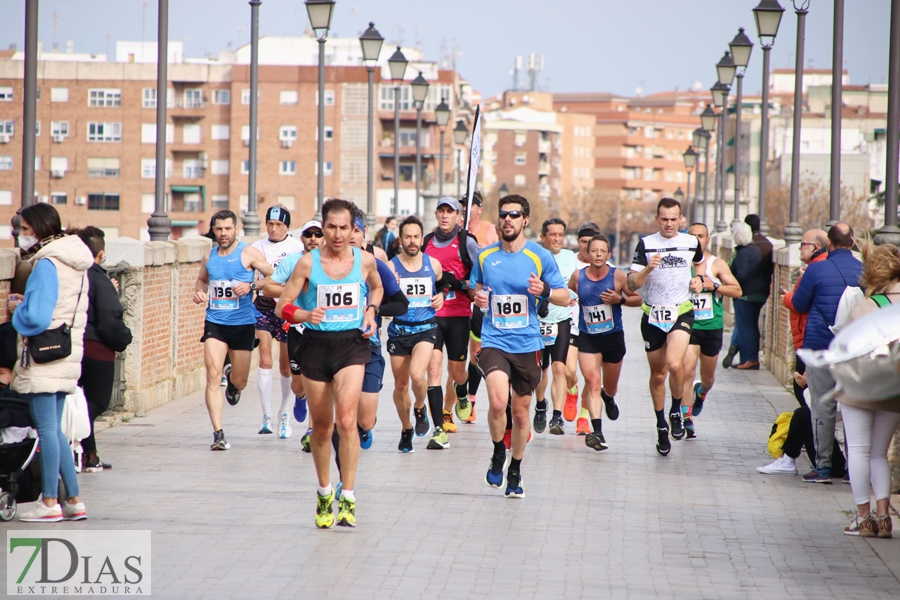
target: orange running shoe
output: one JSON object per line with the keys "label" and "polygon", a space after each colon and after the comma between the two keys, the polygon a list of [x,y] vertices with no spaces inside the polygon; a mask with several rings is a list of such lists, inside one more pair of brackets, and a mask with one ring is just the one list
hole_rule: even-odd
{"label": "orange running shoe", "polygon": [[469,397],[471,408],[471,412],[468,418],[462,422],[469,424],[473,424],[476,422],[475,405],[475,395],[469,395]]}
{"label": "orange running shoe", "polygon": [[442,419],[442,428],[445,433],[454,433],[458,430],[456,425],[453,420],[452,413],[444,409]]}
{"label": "orange running shoe", "polygon": [[563,415],[566,421],[571,422],[575,420],[578,413],[577,407],[578,399],[578,389],[576,384],[574,394],[567,390],[565,400]]}
{"label": "orange running shoe", "polygon": [[577,419],[576,428],[576,435],[586,435],[591,433],[590,421],[586,417],[581,417]]}

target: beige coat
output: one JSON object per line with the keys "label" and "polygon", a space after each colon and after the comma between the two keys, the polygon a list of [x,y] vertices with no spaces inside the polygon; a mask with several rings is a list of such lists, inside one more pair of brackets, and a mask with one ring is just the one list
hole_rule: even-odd
{"label": "beige coat", "polygon": [[31,260],[33,265],[43,258],[52,261],[56,268],[59,285],[58,299],[49,329],[54,329],[65,323],[71,327],[72,352],[68,358],[39,365],[32,360],[29,367],[20,366],[25,339],[19,336],[17,351],[18,358],[13,373],[12,389],[20,393],[47,393],[60,392],[73,393],[80,378],[84,331],[87,321],[89,283],[86,271],[93,263],[92,253],[78,236],[68,236],[56,240],[41,249]]}

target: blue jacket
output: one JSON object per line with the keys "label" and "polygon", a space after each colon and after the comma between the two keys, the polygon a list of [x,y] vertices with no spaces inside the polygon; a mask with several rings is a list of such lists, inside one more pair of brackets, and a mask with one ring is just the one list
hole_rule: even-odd
{"label": "blue jacket", "polygon": [[828,327],[834,324],[840,299],[847,286],[859,286],[859,279],[862,273],[862,263],[854,257],[849,249],[840,248],[830,251],[827,259],[809,265],[792,299],[793,308],[800,313],[809,313],[802,347],[815,350],[827,349],[834,336]]}

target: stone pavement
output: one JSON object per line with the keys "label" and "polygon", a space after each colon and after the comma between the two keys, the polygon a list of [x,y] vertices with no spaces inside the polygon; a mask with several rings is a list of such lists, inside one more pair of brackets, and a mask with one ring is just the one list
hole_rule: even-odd
{"label": "stone pavement", "polygon": [[[483,385],[479,393],[478,422],[451,436],[450,451],[426,451],[426,438],[417,438],[415,454],[398,454],[399,424],[391,399],[392,382],[388,367],[372,449],[362,452],[357,488],[359,527],[321,531],[313,528],[315,483],[311,455],[300,452],[300,424],[289,441],[256,434],[261,414],[254,380],[237,407],[225,406],[225,430],[232,447],[229,452],[210,453],[211,432],[201,393],[179,399],[97,436],[102,455],[114,470],[79,476],[90,519],[51,527],[70,529],[151,529],[153,546],[153,593],[160,598],[352,597],[359,598],[736,598],[896,598],[900,593],[900,540],[850,538],[841,534],[852,502],[849,485],[806,485],[797,477],[759,475],[754,468],[770,461],[764,445],[776,414],[797,404],[766,372],[719,371],[720,380],[697,423],[699,440],[676,442],[669,458],[656,454],[654,420],[647,391],[648,373],[635,310],[625,311],[628,348],[618,400],[623,412],[618,421],[603,424],[610,450],[596,454],[571,432],[561,439],[544,433],[530,442],[523,465],[528,498],[512,501],[482,483],[491,453]],[[15,522],[16,530],[38,526]]]}

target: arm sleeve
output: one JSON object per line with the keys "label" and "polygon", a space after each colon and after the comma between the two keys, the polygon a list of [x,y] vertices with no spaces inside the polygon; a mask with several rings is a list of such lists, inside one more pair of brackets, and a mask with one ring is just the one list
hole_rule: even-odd
{"label": "arm sleeve", "polygon": [[27,282],[23,301],[16,309],[13,314],[13,325],[17,332],[23,336],[28,337],[37,335],[47,330],[52,322],[52,316],[58,302],[59,284],[55,266],[51,260],[43,259],[37,262]]}
{"label": "arm sleeve", "polygon": [[635,249],[632,264],[630,270],[636,272],[643,270],[647,266],[648,262],[647,261],[645,248],[643,239],[640,239]]}
{"label": "arm sleeve", "polygon": [[473,269],[474,271],[474,266],[478,259],[478,255],[480,251],[476,240],[469,234],[466,238],[466,248],[469,256],[473,264]]}
{"label": "arm sleeve", "polygon": [[409,302],[408,298],[399,290],[395,293],[388,296],[389,302],[382,301],[379,310],[380,316],[386,317],[389,316],[393,317],[405,315],[408,312]]}
{"label": "arm sleeve", "polygon": [[745,246],[737,250],[734,255],[731,267],[732,273],[742,287],[746,282],[749,271],[749,247]]}
{"label": "arm sleeve", "polygon": [[695,249],[695,253],[693,259],[693,264],[699,264],[703,261],[704,255],[702,248],[698,242]]}

